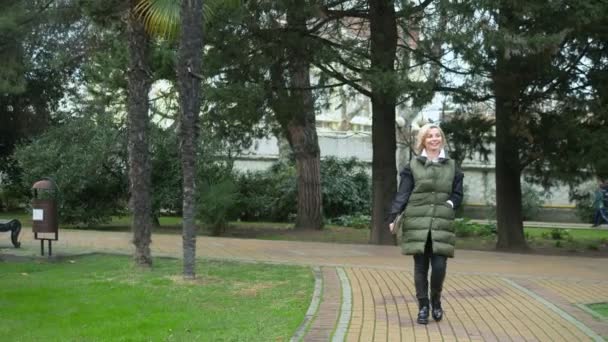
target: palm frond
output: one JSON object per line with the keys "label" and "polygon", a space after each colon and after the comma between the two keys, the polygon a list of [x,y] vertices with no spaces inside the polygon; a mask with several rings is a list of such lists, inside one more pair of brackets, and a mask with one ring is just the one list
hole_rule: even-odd
{"label": "palm frond", "polygon": [[[175,38],[179,34],[180,24],[180,0],[140,0],[138,4],[135,8],[135,13],[140,17],[144,24],[147,31],[152,35],[170,40]],[[203,15],[205,22],[213,20],[216,9],[222,6],[235,9],[241,6],[243,0],[208,0],[204,2]]]}

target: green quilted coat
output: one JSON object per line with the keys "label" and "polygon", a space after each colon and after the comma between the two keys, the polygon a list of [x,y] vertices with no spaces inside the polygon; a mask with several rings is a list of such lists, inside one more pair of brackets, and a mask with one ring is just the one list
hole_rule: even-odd
{"label": "green quilted coat", "polygon": [[447,202],[452,190],[455,173],[455,162],[449,159],[438,162],[431,162],[424,158],[415,158],[410,161],[410,166],[414,180],[414,187],[405,210],[404,217],[400,222],[400,227],[402,231],[401,246],[403,255],[423,254],[427,238],[430,230],[432,241],[433,253],[449,257],[454,257],[455,234],[454,229],[454,210]]}

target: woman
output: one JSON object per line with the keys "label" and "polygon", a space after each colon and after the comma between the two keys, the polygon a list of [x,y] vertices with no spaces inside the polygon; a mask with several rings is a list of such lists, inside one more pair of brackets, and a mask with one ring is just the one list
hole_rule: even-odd
{"label": "woman", "polygon": [[[419,310],[417,320],[418,324],[427,324],[429,319],[429,304],[431,304],[432,316],[435,321],[440,321],[444,315],[441,303],[441,294],[446,272],[447,257],[454,257],[455,236],[453,223],[455,210],[461,204],[463,196],[463,173],[457,170],[454,160],[449,159],[444,151],[445,135],[437,124],[427,124],[421,128],[418,134],[416,146],[418,157],[412,159],[400,173],[400,184],[388,217],[389,227],[392,233],[401,228],[403,234],[401,244],[403,254],[414,256],[414,277]],[[404,217],[399,220],[400,227],[395,227],[395,218],[404,211]],[[428,278],[429,263],[432,267],[430,287],[430,302]]]}

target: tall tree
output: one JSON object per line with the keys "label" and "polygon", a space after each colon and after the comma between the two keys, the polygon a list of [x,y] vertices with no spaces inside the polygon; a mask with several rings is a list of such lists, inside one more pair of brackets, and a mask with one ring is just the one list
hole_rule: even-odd
{"label": "tall tree", "polygon": [[[286,17],[288,34],[283,41],[286,42],[287,68],[289,90],[288,99],[289,107],[281,107],[277,113],[278,120],[293,152],[296,163],[297,191],[297,213],[295,225],[295,229],[323,229],[323,218],[320,165],[320,152],[316,128],[314,101],[310,79],[310,62],[312,53],[307,34],[307,23],[309,19],[310,12],[306,2],[302,0],[294,0],[288,2]],[[286,83],[281,82],[280,86]]]}
{"label": "tall tree", "polygon": [[16,144],[26,140],[44,131],[53,120],[52,116],[59,106],[61,99],[69,88],[75,72],[83,59],[83,52],[86,40],[78,39],[78,35],[86,31],[86,22],[81,19],[79,11],[68,0],[60,3],[38,0],[26,2],[11,0],[0,3],[0,57],[2,64],[0,71],[0,171],[17,178],[18,171],[11,157]]}
{"label": "tall tree", "polygon": [[151,172],[148,141],[149,131],[149,102],[148,95],[152,82],[150,66],[150,38],[136,9],[140,0],[130,0],[127,22],[128,30],[127,29],[129,56],[127,107],[128,121],[128,144],[129,166],[130,201],[133,217],[132,222],[133,242],[135,246],[134,260],[137,265],[147,267],[152,266],[152,259],[150,250],[151,234],[153,223],[151,192]]}
{"label": "tall tree", "polygon": [[[576,150],[576,140],[567,139],[566,128],[571,126],[573,122],[583,122],[586,114],[582,111],[561,111],[559,105],[564,95],[586,84],[585,77],[578,74],[588,53],[588,33],[594,25],[598,25],[599,13],[606,13],[605,1],[582,1],[574,3],[562,1],[548,3],[544,1],[498,1],[492,2],[472,0],[452,4],[453,18],[445,40],[453,50],[450,70],[461,75],[456,78],[461,87],[437,87],[442,90],[456,90],[456,99],[464,101],[493,99],[494,103],[496,126],[496,187],[498,238],[497,248],[504,250],[523,250],[528,248],[523,232],[522,215],[521,180],[524,170],[534,173],[544,184],[548,184],[550,175],[555,175],[555,158],[550,146],[560,146],[563,152],[566,143]],[[558,136],[547,135],[555,129]]]}
{"label": "tall tree", "polygon": [[[397,103],[407,103],[419,105],[431,99],[430,81],[417,77],[427,60],[428,51],[419,52],[427,47],[419,37],[420,26],[419,22],[430,14],[426,12],[433,0],[426,0],[416,3],[405,3],[392,0],[369,0],[367,1],[341,1],[329,2],[321,8],[322,18],[326,21],[333,21],[324,35],[317,35],[317,39],[323,42],[324,57],[315,60],[315,65],[328,76],[347,84],[360,93],[370,98],[372,105],[372,141],[373,145],[372,176],[372,222],[370,242],[376,244],[393,244],[394,239],[388,230],[385,218],[397,187],[396,174],[396,137],[395,124]],[[410,62],[415,51],[420,60],[415,63]]]}
{"label": "tall tree", "polygon": [[195,214],[196,206],[196,192],[197,157],[196,153],[199,137],[199,116],[201,104],[201,77],[203,42],[203,0],[182,0],[180,13],[181,23],[181,29],[179,41],[178,57],[176,66],[180,108],[179,127],[179,133],[183,186],[183,257],[184,261],[183,272],[184,277],[190,279],[195,278],[196,232]]}
{"label": "tall tree", "polygon": [[[372,170],[372,184],[373,188],[372,201],[372,227],[370,239],[370,243],[381,244],[392,243],[393,239],[385,221],[385,217],[397,186],[396,181],[396,161],[395,157],[396,149],[395,119],[396,115],[397,94],[391,87],[386,85],[387,77],[372,77],[370,84],[370,96],[372,103],[372,147],[373,151]],[[394,3],[390,0],[369,0],[370,50],[371,67],[370,71],[378,76],[383,74],[390,75],[395,73],[395,64],[397,45],[397,26]]]}
{"label": "tall tree", "polygon": [[[257,117],[260,123],[269,122],[280,141],[284,139],[288,144],[296,163],[296,172],[298,195],[295,229],[319,229],[323,228],[322,203],[320,180],[320,153],[315,123],[315,98],[313,92],[315,86],[311,85],[310,62],[314,53],[308,33],[313,11],[309,1],[299,0],[291,0],[283,2],[251,1],[234,13],[231,20],[218,20],[212,29],[215,34],[210,34],[209,51],[206,56],[221,57],[225,65],[212,73],[217,73],[220,79],[228,84],[239,84],[243,87],[247,87],[251,93],[265,97],[262,103],[268,110],[255,106],[256,113],[246,108],[250,120]],[[234,106],[244,101],[250,104],[253,97],[240,95],[230,98]],[[262,93],[256,93],[255,88],[266,90]],[[272,117],[266,115],[265,111],[272,111]]]}

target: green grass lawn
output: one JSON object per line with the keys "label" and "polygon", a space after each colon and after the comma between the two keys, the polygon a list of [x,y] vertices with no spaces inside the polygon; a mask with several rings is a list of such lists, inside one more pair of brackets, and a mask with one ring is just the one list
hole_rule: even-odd
{"label": "green grass lawn", "polygon": [[588,305],[588,307],[600,315],[607,319],[608,319],[608,303],[596,303],[598,304],[594,304]]}
{"label": "green grass lawn", "polygon": [[592,251],[597,250],[608,244],[608,230],[588,229],[562,229],[540,228],[525,228],[525,233],[528,241],[532,246],[545,247],[553,246],[554,247],[575,250],[588,250]]}
{"label": "green grass lawn", "polygon": [[301,322],[310,303],[314,280],[310,268],[249,263],[245,264],[199,260],[197,267],[198,280],[184,283],[181,276],[181,261],[156,258],[154,268],[150,271],[135,269],[128,257],[119,256],[91,255],[67,260],[50,262],[40,260],[30,261],[0,262],[0,307],[2,312],[0,334],[4,339],[24,341],[284,341],[289,340]]}

